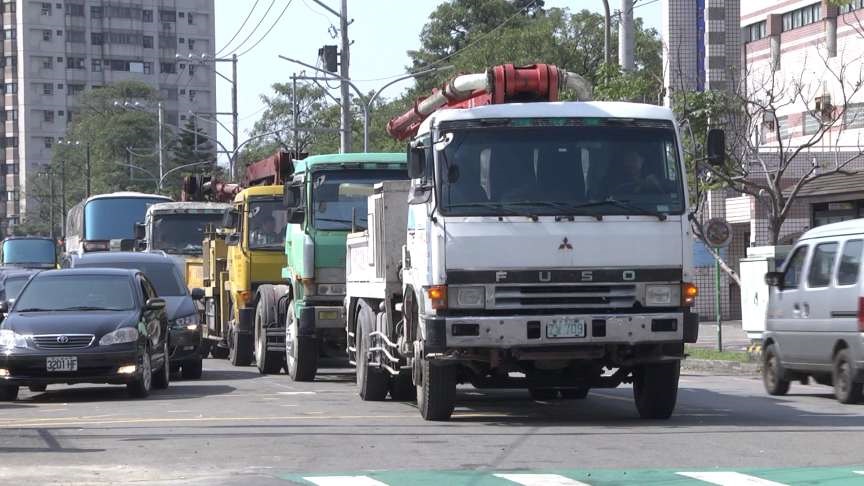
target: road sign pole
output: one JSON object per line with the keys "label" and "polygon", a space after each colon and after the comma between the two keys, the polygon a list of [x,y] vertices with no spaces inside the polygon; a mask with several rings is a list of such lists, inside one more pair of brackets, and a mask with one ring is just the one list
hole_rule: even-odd
{"label": "road sign pole", "polygon": [[[722,335],[721,303],[721,297],[720,290],[721,292],[720,266],[719,261],[715,260],[715,265],[714,270],[715,278],[714,307],[717,326],[717,341],[718,351],[723,352]],[[720,248],[715,248],[719,255]]]}

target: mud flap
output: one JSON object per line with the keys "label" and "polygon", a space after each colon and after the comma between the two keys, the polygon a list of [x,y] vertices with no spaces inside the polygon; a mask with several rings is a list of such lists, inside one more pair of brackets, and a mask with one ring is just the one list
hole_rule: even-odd
{"label": "mud flap", "polygon": [[298,336],[304,336],[315,337],[315,307],[303,307],[300,312],[299,316],[298,331]]}
{"label": "mud flap", "polygon": [[684,318],[684,343],[697,343],[699,332],[699,314],[686,310],[685,309]]}
{"label": "mud flap", "polygon": [[239,310],[239,321],[235,331],[239,334],[252,334],[254,326],[255,313],[256,309],[254,308],[243,308]]}

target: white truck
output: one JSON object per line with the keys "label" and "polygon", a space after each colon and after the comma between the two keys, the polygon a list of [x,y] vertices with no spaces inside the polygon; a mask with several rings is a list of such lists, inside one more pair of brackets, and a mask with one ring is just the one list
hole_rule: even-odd
{"label": "white truck", "polygon": [[[687,178],[673,112],[658,106],[625,103],[554,102],[560,86],[584,88],[573,75],[541,64],[525,69],[546,69],[547,89],[529,86],[539,76],[502,65],[483,75],[460,76],[387,127],[396,136],[409,135],[409,181],[379,183],[368,203],[368,229],[348,235],[346,284],[347,352],[356,369],[358,392],[363,400],[414,399],[425,420],[448,420],[454,410],[457,383],[469,383],[478,388],[524,386],[535,399],[584,398],[590,389],[632,383],[636,407],[641,418],[668,418],[674,411],[685,342],[696,342],[699,318],[689,309],[698,291],[693,284],[692,237],[688,219]],[[708,146],[711,162],[723,160],[723,132],[711,131]],[[501,93],[501,78],[524,91]]]}

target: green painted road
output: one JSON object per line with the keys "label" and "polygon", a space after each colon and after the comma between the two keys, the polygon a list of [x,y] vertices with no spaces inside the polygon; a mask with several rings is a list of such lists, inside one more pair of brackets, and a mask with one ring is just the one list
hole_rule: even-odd
{"label": "green painted road", "polygon": [[473,471],[385,471],[358,473],[315,475],[292,474],[281,478],[295,483],[322,486],[504,486],[510,485],[535,486],[604,486],[659,485],[694,486],[710,484],[722,486],[770,486],[827,485],[831,486],[864,485],[864,465],[833,468],[756,469],[732,470],[568,470],[489,472]]}

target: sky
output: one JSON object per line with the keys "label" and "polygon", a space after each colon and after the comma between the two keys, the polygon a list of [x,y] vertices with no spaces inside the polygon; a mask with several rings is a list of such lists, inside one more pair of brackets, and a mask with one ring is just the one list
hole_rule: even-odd
{"label": "sky", "polygon": [[[229,57],[233,51],[238,54],[238,106],[241,143],[248,138],[248,133],[263,111],[262,94],[272,94],[271,85],[277,82],[290,82],[290,76],[301,71],[302,67],[278,58],[279,54],[315,65],[318,49],[325,44],[339,44],[328,31],[331,25],[338,27],[338,18],[310,0],[258,0],[254,10],[255,0],[216,0],[216,48],[218,57]],[[387,82],[386,78],[402,74],[409,61],[406,51],[419,48],[419,33],[431,12],[444,0],[348,0],[348,13],[353,22],[349,28],[349,37],[353,42],[351,49],[350,78],[364,92],[377,89]],[[661,1],[643,0],[644,6],[637,6],[635,16],[644,18],[646,26],[661,28]],[[545,6],[602,12],[602,0],[546,0]],[[231,112],[230,84],[217,76],[217,112]],[[393,85],[381,94],[386,99],[400,94],[412,81],[406,81]],[[219,140],[230,147],[231,136],[224,130],[220,130]],[[320,0],[338,12],[340,0]],[[230,77],[229,63],[219,63],[220,72]],[[251,10],[249,20],[233,41],[229,43]],[[620,0],[609,0],[613,11],[620,8]],[[230,116],[219,120],[230,127]],[[275,21],[285,9],[280,21]],[[259,29],[253,28],[261,21]]]}

